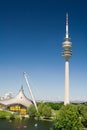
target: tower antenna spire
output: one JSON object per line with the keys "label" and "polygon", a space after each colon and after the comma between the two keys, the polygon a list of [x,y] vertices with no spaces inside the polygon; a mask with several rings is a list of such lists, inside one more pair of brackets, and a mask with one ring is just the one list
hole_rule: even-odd
{"label": "tower antenna spire", "polygon": [[69,38],[68,27],[68,13],[66,13],[66,38]]}

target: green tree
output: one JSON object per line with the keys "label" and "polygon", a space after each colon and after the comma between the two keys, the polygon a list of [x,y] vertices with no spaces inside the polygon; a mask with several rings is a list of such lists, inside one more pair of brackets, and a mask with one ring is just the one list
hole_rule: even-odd
{"label": "green tree", "polygon": [[47,118],[51,117],[51,112],[52,114],[51,109],[52,108],[47,105],[43,103],[39,104],[38,108],[38,112],[41,113],[39,114],[45,118]]}
{"label": "green tree", "polygon": [[28,112],[30,117],[35,117],[36,113],[36,110],[34,105],[32,105],[27,109],[27,113]]}
{"label": "green tree", "polygon": [[86,126],[87,128],[87,106],[83,104],[79,104],[78,106],[77,104],[77,109],[79,113],[79,115],[81,119],[81,121],[85,128]]}
{"label": "green tree", "polygon": [[63,103],[59,103],[49,102],[44,103],[49,106],[54,110],[59,110],[63,105]]}
{"label": "green tree", "polygon": [[51,116],[51,112],[52,114],[51,109],[51,107],[50,107],[46,105],[45,104],[42,110],[42,115],[46,118],[52,117]]}
{"label": "green tree", "polygon": [[40,103],[38,106],[38,111],[40,114],[41,117],[43,112],[44,103]]}
{"label": "green tree", "polygon": [[64,106],[60,109],[59,114],[56,118],[56,121],[55,119],[53,130],[83,130],[83,125],[81,123],[81,119],[79,118],[79,114],[76,106],[74,105],[70,105],[72,104]]}

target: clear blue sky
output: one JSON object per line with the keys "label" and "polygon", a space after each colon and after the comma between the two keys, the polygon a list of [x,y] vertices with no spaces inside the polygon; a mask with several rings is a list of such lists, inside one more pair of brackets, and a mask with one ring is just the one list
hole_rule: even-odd
{"label": "clear blue sky", "polygon": [[29,81],[34,95],[37,100],[39,99],[44,100],[48,99],[55,100],[63,100],[64,96],[64,73],[65,59],[61,56],[62,48],[62,43],[64,39],[65,35],[65,21],[66,11],[69,15],[69,32],[71,39],[73,47],[72,48],[73,55],[70,61],[70,99],[73,100],[80,99],[87,100],[87,43],[87,0],[4,0],[0,2],[0,96],[4,95],[7,92],[14,92],[16,95],[23,84],[26,96],[28,93],[24,77],[23,76],[23,72],[26,71],[29,76]]}

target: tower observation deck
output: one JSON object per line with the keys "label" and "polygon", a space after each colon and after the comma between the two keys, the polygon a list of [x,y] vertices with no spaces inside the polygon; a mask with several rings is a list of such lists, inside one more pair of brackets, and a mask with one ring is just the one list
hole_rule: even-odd
{"label": "tower observation deck", "polygon": [[68,12],[66,15],[66,35],[64,40],[65,40],[62,44],[63,52],[62,50],[62,55],[65,59],[65,92],[64,101],[64,105],[69,104],[69,59],[71,58],[72,54],[72,49],[71,51],[72,46],[72,42],[70,40],[68,30]]}
{"label": "tower observation deck", "polygon": [[64,40],[65,40],[62,45],[63,49],[62,55],[67,61],[70,57],[71,59],[72,53],[72,49],[71,51],[72,46],[72,42],[70,42],[70,40],[68,32],[68,12],[66,15],[66,36]]}

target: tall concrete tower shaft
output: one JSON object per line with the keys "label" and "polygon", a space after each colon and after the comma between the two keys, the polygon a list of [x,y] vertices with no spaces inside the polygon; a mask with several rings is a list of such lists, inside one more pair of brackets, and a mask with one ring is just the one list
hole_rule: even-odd
{"label": "tall concrete tower shaft", "polygon": [[65,89],[64,93],[65,91],[64,101],[64,105],[69,104],[69,59],[71,58],[72,54],[72,49],[71,51],[72,46],[72,42],[71,44],[68,31],[68,12],[66,15],[66,35],[64,40],[65,40],[62,44],[62,46],[63,50],[62,55],[65,59]]}

